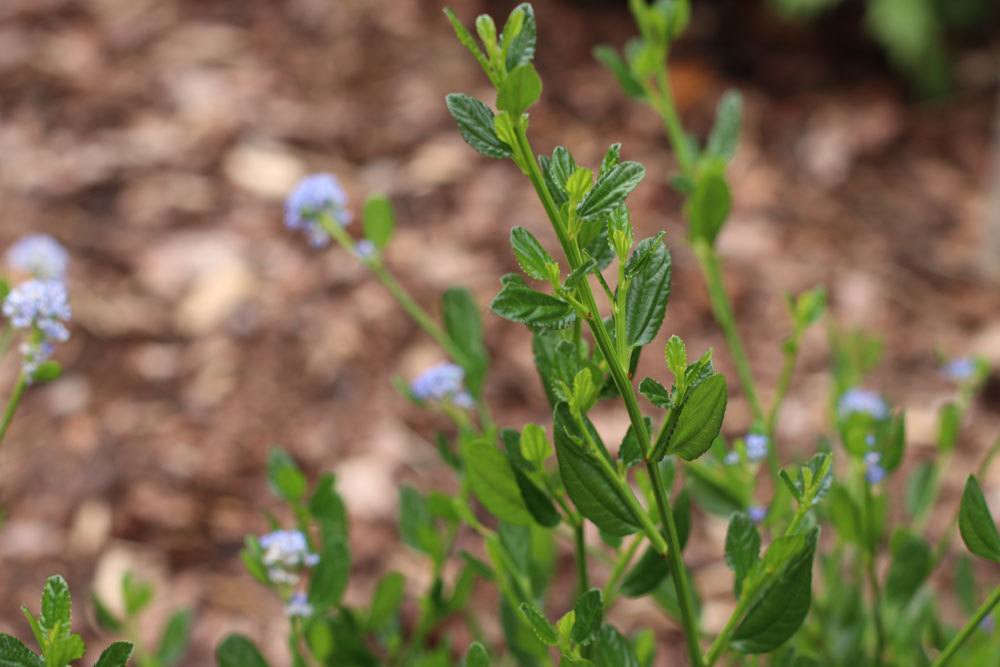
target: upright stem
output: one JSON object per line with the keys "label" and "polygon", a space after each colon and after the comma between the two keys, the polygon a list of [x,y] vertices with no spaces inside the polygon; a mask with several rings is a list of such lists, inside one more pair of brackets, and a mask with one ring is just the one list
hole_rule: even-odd
{"label": "upright stem", "polygon": [[578,579],[578,594],[581,595],[590,589],[587,562],[587,558],[585,537],[583,524],[581,523],[574,526],[574,532],[576,552],[576,564]]}
{"label": "upright stem", "polygon": [[777,421],[784,400],[790,387],[791,381],[794,371],[798,354],[800,337],[799,331],[795,331],[792,336],[787,342],[784,352],[783,364],[778,383],[766,421],[766,431],[773,444]]}
{"label": "upright stem", "polygon": [[606,610],[610,608],[618,594],[618,585],[639,547],[645,539],[641,534],[636,536],[625,550],[620,552],[616,560],[610,576],[603,590],[604,605]]}
{"label": "upright stem", "polygon": [[886,635],[882,611],[882,597],[876,570],[876,549],[872,542],[873,500],[871,489],[866,480],[863,479],[865,500],[865,537],[866,541],[865,564],[865,571],[873,600],[873,614],[875,626],[876,642],[875,667],[881,667],[885,644]]}
{"label": "upright stem", "polygon": [[[656,464],[647,460],[646,465],[655,488],[661,489],[658,504],[666,529],[666,544],[657,530],[647,535],[656,549],[666,556],[675,575],[674,580],[681,608],[682,622],[687,640],[692,667],[704,667],[698,642],[699,633],[686,571],[681,555],[677,533],[668,499],[662,496],[662,486]],[[587,310],[587,323],[602,354],[606,360],[615,385],[622,397],[633,428],[638,438],[644,458],[650,450],[650,437],[634,389],[626,371],[619,362],[609,334],[606,329],[589,282],[584,279],[577,288],[578,296]],[[531,181],[551,222],[571,268],[577,268],[582,262],[581,252],[575,242],[567,237],[559,210],[546,185],[522,123],[517,126],[517,151],[519,162]],[[638,506],[630,490],[626,494]],[[639,519],[649,518],[643,510]]]}
{"label": "upright stem", "polygon": [[[705,278],[715,318],[722,329],[729,349],[734,361],[741,386],[749,402],[754,418],[763,421],[764,413],[758,397],[748,357],[743,346],[729,298],[726,292],[716,252],[705,240],[695,240],[694,250]],[[769,453],[775,450],[771,446]]]}
{"label": "upright stem", "polygon": [[26,374],[22,372],[19,376],[12,394],[7,403],[0,425],[0,444],[1,446],[25,391],[28,385],[28,379]]}
{"label": "upright stem", "polygon": [[1000,602],[1000,586],[997,586],[962,629],[945,648],[933,663],[931,667],[944,667],[967,639],[975,632],[986,617]]}

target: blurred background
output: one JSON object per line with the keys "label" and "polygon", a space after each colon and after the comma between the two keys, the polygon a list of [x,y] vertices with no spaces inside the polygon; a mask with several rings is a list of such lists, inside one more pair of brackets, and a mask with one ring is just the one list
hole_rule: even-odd
{"label": "blurred background", "polygon": [[[29,394],[0,456],[0,631],[28,634],[16,605],[35,600],[47,574],[65,573],[81,603],[92,589],[113,600],[122,571],[133,569],[154,580],[160,593],[149,622],[156,627],[172,607],[191,606],[198,615],[188,665],[208,665],[213,644],[229,630],[249,632],[283,665],[281,605],[244,573],[237,557],[245,532],[266,530],[262,512],[277,507],[263,479],[267,449],[281,443],[311,472],[335,470],[351,513],[355,573],[347,599],[362,600],[386,567],[401,570],[416,591],[428,581],[423,563],[399,544],[394,525],[398,484],[404,480],[425,489],[452,483],[428,441],[439,422],[409,405],[389,385],[394,374],[409,379],[443,356],[357,263],[336,250],[316,251],[282,228],[282,198],[298,178],[311,171],[334,172],[346,186],[356,213],[366,195],[384,191],[397,207],[397,236],[387,255],[389,265],[433,313],[443,289],[458,282],[472,289],[484,309],[514,261],[506,241],[517,223],[552,241],[542,210],[516,167],[481,157],[463,143],[442,103],[449,91],[489,98],[486,82],[432,0],[1,0],[0,5],[0,250],[26,232],[50,232],[70,249],[74,338],[58,352],[66,376]],[[736,209],[719,242],[730,287],[754,366],[769,397],[789,326],[782,294],[826,284],[834,321],[884,338],[887,355],[872,384],[908,411],[911,459],[933,451],[935,413],[951,390],[940,373],[941,358],[980,353],[1000,369],[1000,153],[996,150],[1000,32],[993,0],[695,0],[692,26],[672,59],[676,97],[689,127],[706,132],[719,95],[730,86],[742,90],[747,107],[742,141],[731,172]],[[633,197],[633,217],[641,237],[665,228],[674,256],[674,290],[661,339],[678,332],[697,354],[711,346],[724,373],[733,371],[684,233],[677,196],[666,186],[674,164],[656,116],[627,99],[590,53],[597,43],[620,45],[635,32],[624,1],[538,0],[539,68],[546,87],[530,123],[537,151],[567,144],[581,162],[595,163],[612,141],[623,141],[623,157],[645,163],[649,175]],[[486,314],[494,370],[487,394],[503,424],[548,420],[525,329]],[[810,451],[824,430],[828,386],[826,333],[818,326],[809,336],[778,435],[787,456]],[[1000,430],[1000,376],[992,376],[963,433],[941,517],[954,512],[960,481]],[[728,581],[717,545],[725,525],[704,520],[686,554],[704,591],[709,628],[726,614]],[[673,630],[655,609],[623,606],[622,625],[649,623],[669,645]],[[453,8],[467,24],[483,11],[505,16],[516,3],[456,0]],[[746,403],[735,395],[724,428],[737,435],[750,425]],[[624,413],[605,410],[595,419],[612,441],[627,428]],[[647,354],[645,373],[662,375],[655,354]],[[0,373],[5,388],[16,370],[10,360]]]}

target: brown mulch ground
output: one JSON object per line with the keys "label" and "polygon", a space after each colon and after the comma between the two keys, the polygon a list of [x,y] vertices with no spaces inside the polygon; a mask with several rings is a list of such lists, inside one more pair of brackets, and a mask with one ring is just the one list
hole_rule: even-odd
{"label": "brown mulch ground", "polygon": [[[312,169],[336,172],[356,202],[375,191],[388,192],[397,207],[398,229],[388,262],[421,302],[433,309],[440,292],[457,281],[471,288],[485,308],[501,274],[514,268],[506,230],[519,223],[550,240],[543,214],[516,168],[479,157],[460,140],[442,104],[444,93],[461,90],[485,98],[486,82],[452,36],[436,2],[268,0],[5,0],[0,15],[0,248],[28,231],[45,230],[65,241],[73,256],[74,337],[60,352],[67,376],[29,395],[0,457],[0,501],[8,517],[0,530],[0,630],[27,636],[16,605],[35,601],[47,573],[64,572],[82,602],[91,586],[106,592],[124,568],[137,569],[156,580],[161,592],[151,623],[175,605],[197,608],[195,647],[185,665],[208,665],[212,645],[227,631],[248,631],[280,657],[284,626],[278,605],[242,572],[237,556],[244,533],[266,528],[260,511],[276,507],[262,476],[266,451],[280,442],[311,471],[335,469],[351,510],[356,575],[348,597],[359,601],[387,566],[404,571],[417,591],[427,574],[396,538],[392,515],[400,479],[428,488],[448,480],[427,440],[436,422],[407,405],[389,386],[393,374],[411,377],[441,356],[358,266],[335,251],[315,253],[281,226],[281,199],[295,179]],[[731,18],[705,8],[677,55],[673,75],[683,115],[704,131],[720,91],[735,84],[748,104],[744,139],[732,171],[736,210],[720,242],[738,315],[765,389],[773,386],[787,323],[781,294],[825,283],[837,321],[871,330],[887,340],[887,356],[875,384],[909,410],[911,439],[921,457],[932,452],[935,408],[949,395],[935,354],[981,353],[1000,367],[1000,230],[987,228],[996,63],[985,40],[969,40],[957,60],[961,91],[943,103],[918,103],[893,79],[874,47],[779,24],[759,11],[742,17],[738,34]],[[626,99],[588,53],[596,42],[622,43],[633,31],[626,13],[616,3],[538,2],[544,95],[531,120],[538,151],[566,143],[581,162],[596,162],[610,141],[622,140],[626,157],[646,163],[650,175],[634,196],[634,219],[643,236],[665,228],[675,257],[674,290],[665,330],[682,335],[694,351],[713,346],[724,372],[732,371],[680,223],[677,197],[664,185],[673,165],[656,118]],[[487,393],[504,423],[547,420],[524,329],[487,316],[494,370]],[[787,452],[807,450],[824,428],[827,353],[822,330],[811,333],[780,432]],[[1000,428],[1000,383],[995,377],[972,415],[953,468],[959,481]],[[711,623],[727,606],[716,523],[698,526],[688,558],[712,592],[705,611]],[[669,624],[645,608],[627,607],[622,624],[645,618],[671,643]],[[725,428],[737,434],[749,425],[746,404],[735,399]],[[466,21],[485,8],[506,14],[507,3],[456,2]],[[625,431],[624,414],[601,412],[598,423],[610,433]],[[647,354],[644,371],[662,376],[654,354]],[[942,512],[954,512],[955,485]]]}

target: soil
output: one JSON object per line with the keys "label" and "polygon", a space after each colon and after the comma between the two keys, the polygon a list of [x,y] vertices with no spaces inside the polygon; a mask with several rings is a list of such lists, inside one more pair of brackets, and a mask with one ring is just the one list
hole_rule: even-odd
{"label": "soil", "polygon": [[[210,665],[214,643],[231,630],[250,633],[279,664],[286,664],[281,606],[243,572],[238,556],[244,534],[267,530],[266,511],[281,511],[263,476],[268,448],[285,446],[311,474],[333,469],[350,509],[355,571],[347,599],[364,602],[378,575],[390,567],[404,572],[414,593],[427,583],[426,565],[399,543],[394,523],[397,488],[404,481],[428,490],[454,484],[429,443],[441,422],[409,405],[391,386],[392,377],[411,378],[443,356],[357,263],[335,250],[316,252],[282,226],[282,199],[296,179],[311,171],[332,171],[346,184],[355,212],[370,193],[387,193],[397,209],[397,235],[387,255],[391,270],[434,313],[442,290],[458,282],[472,289],[484,311],[503,274],[516,268],[506,237],[516,223],[553,242],[541,208],[515,166],[480,157],[461,141],[442,103],[445,93],[461,91],[488,99],[486,80],[454,39],[437,2],[374,0],[5,0],[0,15],[0,249],[27,232],[46,231],[64,241],[72,255],[73,339],[58,351],[67,373],[57,383],[30,391],[0,456],[0,631],[29,636],[17,605],[35,605],[46,575],[63,572],[77,596],[77,625],[89,640],[100,641],[83,608],[92,589],[116,605],[116,581],[127,568],[154,580],[160,594],[141,631],[150,636],[175,606],[196,609],[194,645],[184,665]],[[716,99],[728,87],[740,88],[747,102],[743,139],[731,172],[735,207],[720,241],[728,285],[766,398],[775,385],[787,322],[783,294],[822,284],[829,290],[833,323],[872,331],[885,341],[885,358],[871,384],[907,410],[912,459],[933,454],[936,410],[953,391],[940,373],[941,358],[980,353],[1000,369],[1000,223],[992,190],[996,84],[995,25],[955,44],[956,91],[944,100],[921,101],[894,74],[850,10],[816,26],[790,26],[756,3],[719,2],[698,7],[689,37],[677,47],[671,72],[682,116],[700,134],[709,128]],[[677,197],[666,184],[675,167],[657,118],[625,97],[589,53],[596,43],[622,44],[634,32],[624,3],[544,0],[537,5],[543,97],[529,128],[539,153],[565,143],[582,163],[596,163],[611,141],[622,141],[624,157],[647,164],[648,176],[632,198],[638,236],[665,229],[674,257],[674,292],[661,338],[676,332],[698,353],[711,346],[724,373],[736,377],[686,238]],[[548,420],[525,329],[486,315],[493,368],[486,393],[503,425]],[[809,334],[778,434],[784,457],[804,456],[826,429],[829,355],[823,326]],[[994,375],[966,423],[934,527],[954,513],[961,482],[1000,431],[1000,377]],[[717,627],[731,603],[719,544],[725,525],[699,516],[687,556],[706,595],[706,623]],[[614,617],[625,628],[645,623],[659,633],[665,664],[681,664],[675,627],[650,607],[625,604]],[[747,405],[735,389],[725,427],[734,436],[750,426]],[[612,443],[627,427],[623,412],[603,408],[595,418]],[[506,15],[509,3],[464,1],[454,7],[467,23],[481,10]],[[649,353],[639,373],[663,377],[658,354]],[[1000,465],[984,484],[1000,502]],[[8,359],[0,379],[5,387],[15,371]]]}

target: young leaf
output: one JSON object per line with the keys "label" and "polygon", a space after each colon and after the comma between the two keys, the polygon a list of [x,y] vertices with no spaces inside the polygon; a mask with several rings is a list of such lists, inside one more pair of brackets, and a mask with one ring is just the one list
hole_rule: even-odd
{"label": "young leaf", "polygon": [[635,258],[643,258],[638,267],[634,266],[626,301],[625,315],[626,321],[626,340],[629,346],[639,346],[646,345],[654,339],[662,323],[671,288],[671,257],[669,252],[658,236],[640,241],[626,266],[626,273]]}
{"label": "young leaf", "polygon": [[525,525],[531,522],[532,517],[526,508],[512,470],[506,456],[489,441],[469,436],[462,438],[460,447],[468,477],[469,484],[476,497],[490,513],[502,520],[512,524]]}
{"label": "young leaf", "polygon": [[640,164],[633,162],[623,162],[618,164],[601,177],[597,181],[577,208],[577,213],[581,218],[586,219],[610,211],[623,203],[625,199],[638,185],[645,175],[645,168]]}
{"label": "young leaf", "polygon": [[183,610],[175,613],[171,616],[163,632],[155,654],[160,665],[167,667],[178,664],[185,654],[189,641],[193,615],[190,610]]}
{"label": "young leaf", "polygon": [[492,69],[488,61],[473,37],[450,8],[445,8],[444,11],[455,32],[459,42],[468,49],[488,76],[493,80]]}
{"label": "young leaf", "polygon": [[217,667],[269,667],[266,661],[250,639],[242,635],[230,633],[216,649]]}
{"label": "young leaf", "polygon": [[959,527],[962,538],[970,552],[982,558],[996,562],[1000,562],[1000,534],[988,507],[979,484],[975,477],[970,475],[966,482],[961,501],[959,516]]}
{"label": "young leaf", "polygon": [[627,96],[633,99],[641,100],[646,96],[641,84],[632,73],[630,66],[619,54],[616,50],[609,46],[599,45],[593,49],[593,56],[610,70]]}
{"label": "young leaf", "polygon": [[504,285],[491,304],[491,310],[499,316],[509,320],[525,324],[535,329],[558,329],[568,327],[576,318],[576,314],[572,306],[560,298],[534,290],[515,280],[510,280]]}
{"label": "young leaf", "polygon": [[133,645],[128,642],[120,641],[112,644],[103,651],[94,667],[126,667],[133,650]]}
{"label": "young leaf", "polygon": [[758,560],[761,543],[761,537],[754,523],[746,513],[740,512],[732,515],[726,535],[725,546],[725,562],[734,573],[734,593],[738,599],[742,590],[744,580]]}
{"label": "young leaf", "polygon": [[440,537],[433,523],[425,500],[418,491],[410,487],[405,486],[400,489],[400,505],[399,518],[400,536],[405,544],[434,558],[438,558],[443,548]]}
{"label": "young leaf", "polygon": [[[757,597],[733,635],[732,648],[738,652],[755,654],[773,651],[794,635],[804,620],[811,602],[811,578],[813,561],[819,530],[815,528],[810,534],[776,538],[761,563],[764,572],[774,572],[773,579]],[[744,584],[745,588],[755,575],[751,574]]]}
{"label": "young leaf", "polygon": [[398,614],[403,601],[405,590],[405,580],[402,574],[395,572],[390,572],[382,577],[377,585],[372,598],[367,627],[372,631],[377,632],[390,623]]}
{"label": "young leaf", "polygon": [[471,293],[463,288],[449,288],[442,297],[442,312],[444,327],[448,336],[458,349],[462,356],[461,363],[466,372],[465,383],[474,396],[479,396],[489,360],[484,341],[482,323],[479,310]]}
{"label": "young leaf", "polygon": [[[537,27],[532,4],[525,2],[514,8],[504,27],[504,32],[501,36],[506,52],[505,64],[508,71],[512,71],[519,66],[532,61],[535,53],[537,36]],[[520,24],[520,28],[512,38],[508,33],[515,21],[514,14],[519,12],[523,15]]]}
{"label": "young leaf", "polygon": [[604,469],[593,457],[605,454],[589,451],[585,444],[585,436],[579,428],[565,403],[559,403],[555,410],[554,422],[555,444],[561,478],[571,499],[582,514],[607,533],[622,536],[637,532],[639,526],[629,507],[619,494],[620,490],[612,481],[608,480]]}
{"label": "young leaf", "polygon": [[556,629],[538,608],[526,602],[522,602],[520,607],[521,613],[539,639],[547,645],[552,646],[558,642],[558,635]]}
{"label": "young leaf", "polygon": [[693,193],[688,200],[686,211],[690,223],[689,232],[692,239],[702,239],[712,246],[730,211],[731,205],[731,193],[722,166],[708,169],[699,176]]}
{"label": "young leaf", "polygon": [[470,645],[464,659],[464,667],[490,667],[491,664],[488,652],[484,646],[479,642],[475,642]]}
{"label": "young leaf", "polygon": [[738,145],[742,118],[742,97],[738,91],[729,91],[721,97],[717,108],[715,124],[709,136],[706,148],[707,153],[727,161],[732,158]]}
{"label": "young leaf", "polygon": [[571,640],[577,645],[586,645],[590,643],[601,626],[603,617],[603,598],[601,590],[595,588],[583,593],[578,599],[574,608],[574,622],[571,632]]}
{"label": "young leaf", "polygon": [[[689,461],[696,459],[709,449],[721,430],[727,402],[727,386],[724,376],[716,374],[692,389],[682,405],[674,429],[669,438],[665,453],[674,453]],[[655,451],[652,458],[659,458]]]}
{"label": "young leaf", "polygon": [[901,606],[907,604],[933,570],[933,558],[930,545],[921,537],[903,528],[899,528],[892,537],[891,544],[892,559],[886,582],[886,593],[889,600]]}
{"label": "young leaf", "polygon": [[511,148],[498,137],[494,125],[494,114],[487,106],[475,98],[462,94],[449,94],[446,98],[446,104],[449,111],[458,124],[459,131],[468,144],[485,156],[500,159],[512,156]]}
{"label": "young leaf", "polygon": [[941,407],[939,414],[938,447],[940,452],[944,453],[951,452],[954,448],[957,442],[960,426],[960,413],[957,405],[953,403],[948,403]]}
{"label": "young leaf", "polygon": [[938,474],[936,462],[932,461],[924,461],[910,475],[907,480],[905,496],[905,507],[910,516],[915,518],[921,516],[929,509],[934,498]]}
{"label": "young leaf", "polygon": [[522,270],[529,276],[537,280],[548,280],[549,275],[547,266],[555,262],[554,259],[528,230],[520,226],[516,226],[511,230],[510,241],[517,261]]}
{"label": "young leaf", "polygon": [[640,393],[648,399],[655,406],[668,410],[671,406],[670,392],[661,384],[651,378],[644,378],[641,382],[639,388]]}
{"label": "young leaf", "polygon": [[63,626],[68,630],[71,623],[71,597],[68,585],[63,577],[57,575],[49,577],[43,590],[39,622],[42,628],[48,632]]}
{"label": "young leaf", "polygon": [[363,212],[363,228],[365,236],[377,249],[381,250],[385,248],[392,236],[395,223],[392,205],[389,199],[383,196],[372,196],[365,202]]}
{"label": "young leaf", "polygon": [[0,634],[0,664],[4,667],[44,667],[45,663],[42,659],[29,650],[21,641],[10,635],[4,634]]}
{"label": "young leaf", "polygon": [[543,169],[543,173],[546,184],[557,204],[565,204],[568,200],[568,194],[566,190],[566,184],[569,178],[576,170],[576,163],[570,152],[564,146],[556,146],[550,159],[540,155],[540,161]]}
{"label": "young leaf", "polygon": [[536,464],[540,464],[553,454],[553,449],[546,436],[545,429],[537,424],[530,423],[525,425],[522,431],[520,444],[522,453],[526,460]]}
{"label": "young leaf", "polygon": [[268,480],[273,491],[280,497],[289,502],[295,502],[300,500],[304,497],[307,487],[307,482],[305,477],[293,460],[285,451],[275,448],[268,454],[267,469]]}
{"label": "young leaf", "polygon": [[514,117],[518,117],[539,99],[542,89],[542,82],[533,65],[529,63],[525,63],[514,68],[506,77],[500,87],[497,99],[497,108],[506,111]]}
{"label": "young leaf", "polygon": [[346,590],[351,566],[349,545],[346,540],[336,537],[326,541],[320,554],[320,561],[313,571],[309,581],[308,600],[310,604],[319,609],[326,609],[337,605]]}
{"label": "young leaf", "polygon": [[642,663],[638,659],[636,650],[631,643],[609,624],[604,624],[598,631],[592,644],[591,653],[593,664],[602,667],[641,667]]}
{"label": "young leaf", "polygon": [[680,388],[683,388],[684,382],[686,378],[688,365],[686,346],[684,342],[680,337],[673,335],[668,341],[665,347],[664,355],[667,366],[675,378]]}

